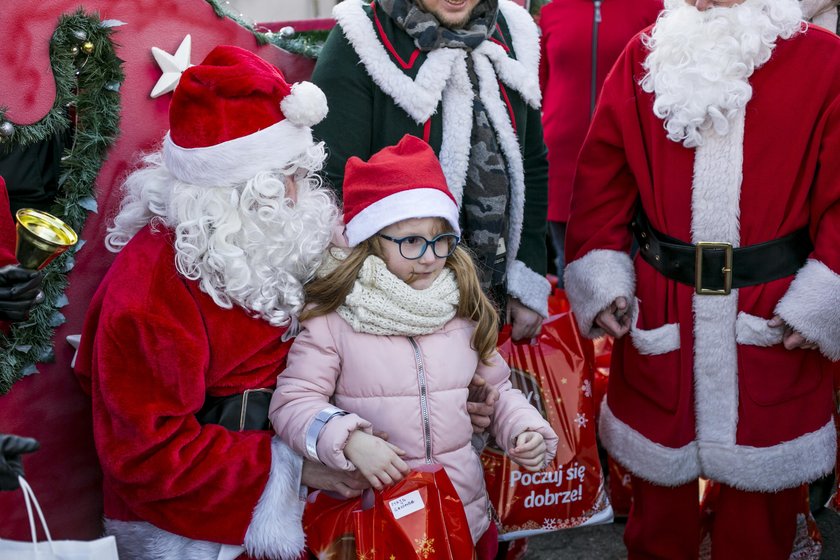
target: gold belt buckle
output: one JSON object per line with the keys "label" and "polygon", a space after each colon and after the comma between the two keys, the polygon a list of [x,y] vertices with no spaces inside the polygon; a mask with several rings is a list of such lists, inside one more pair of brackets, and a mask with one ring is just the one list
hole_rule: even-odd
{"label": "gold belt buckle", "polygon": [[[699,295],[727,295],[731,294],[732,278],[733,250],[732,243],[720,242],[698,242],[695,246],[695,292]],[[702,274],[703,270],[702,259],[704,249],[721,249],[725,252],[724,257],[725,259],[724,266],[721,270],[724,282],[724,286],[723,290],[706,288],[702,286]]]}
{"label": "gold belt buckle", "polygon": [[240,414],[239,432],[244,431],[247,414],[247,410],[249,398],[250,394],[258,392],[273,394],[273,389],[265,388],[258,388],[256,389],[247,389],[243,391]]}

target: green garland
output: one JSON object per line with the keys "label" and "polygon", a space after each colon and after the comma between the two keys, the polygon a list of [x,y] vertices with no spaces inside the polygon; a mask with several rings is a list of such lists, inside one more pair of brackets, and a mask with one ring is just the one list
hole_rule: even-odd
{"label": "green garland", "polygon": [[[329,30],[302,32],[296,32],[290,28],[287,32],[258,31],[252,23],[247,22],[237,13],[230,10],[227,4],[219,0],[206,0],[212,7],[219,17],[227,17],[248,30],[255,36],[260,45],[269,43],[288,52],[314,59],[318,58],[329,33]],[[543,6],[552,0],[531,0],[529,4],[529,10],[532,16],[537,16]]]}
{"label": "green garland", "polygon": [[[120,59],[116,56],[111,38],[113,28],[123,24],[115,20],[102,21],[96,13],[86,15],[81,8],[73,14],[61,16],[50,43],[50,59],[56,87],[55,101],[49,113],[38,122],[27,126],[16,126],[13,136],[0,144],[0,152],[9,152],[13,147],[39,143],[74,126],[74,143],[64,151],[59,179],[59,193],[51,212],[81,233],[88,211],[96,211],[94,183],[109,148],[119,134],[120,88],[124,78]],[[67,304],[66,295],[67,275],[74,265],[74,254],[84,245],[81,240],[74,248],[61,255],[46,267],[42,289],[46,299],[33,309],[27,321],[13,325],[8,335],[0,335],[0,394],[6,394],[21,376],[37,372],[35,363],[54,360],[52,341],[55,328],[66,321],[59,309]],[[0,107],[0,122],[5,121],[6,109]],[[75,118],[68,117],[68,108],[75,114]]]}
{"label": "green garland", "polygon": [[553,0],[531,0],[528,8],[531,15],[535,17],[539,14],[541,10],[544,6]]}
{"label": "green garland", "polygon": [[271,44],[288,52],[310,58],[317,59],[330,31],[295,32],[291,30],[287,33],[257,30],[253,23],[249,23],[229,8],[229,4],[219,0],[206,0],[213,9],[217,16],[229,18],[252,33],[260,45]]}

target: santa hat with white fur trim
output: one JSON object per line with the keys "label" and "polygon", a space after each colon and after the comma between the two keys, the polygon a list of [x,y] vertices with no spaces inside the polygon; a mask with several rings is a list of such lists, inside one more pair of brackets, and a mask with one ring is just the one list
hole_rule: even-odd
{"label": "santa hat with white fur trim", "polygon": [[326,97],[318,87],[306,81],[289,85],[280,71],[248,50],[233,46],[222,45],[213,49],[202,63],[185,70],[173,95],[169,111],[170,129],[164,140],[163,151],[165,165],[178,180],[189,184],[212,187],[239,184],[261,172],[282,167],[314,144],[310,127],[322,120],[327,114]]}
{"label": "santa hat with white fur trim", "polygon": [[412,218],[439,217],[447,220],[455,234],[460,236],[458,205],[448,188],[439,160],[429,145],[417,137],[405,135],[397,145],[385,148],[375,154],[366,162],[357,157],[352,157],[347,161],[342,192],[344,208],[345,234],[350,248],[374,235],[383,228],[400,221]]}

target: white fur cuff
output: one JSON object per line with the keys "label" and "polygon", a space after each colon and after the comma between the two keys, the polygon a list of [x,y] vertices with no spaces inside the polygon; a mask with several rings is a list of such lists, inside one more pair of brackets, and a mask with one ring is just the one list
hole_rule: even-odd
{"label": "white fur cuff", "polygon": [[786,322],[808,340],[818,344],[822,354],[834,362],[840,360],[840,309],[840,276],[820,261],[809,259],[805,266],[798,272],[787,292],[778,303],[775,310]]}
{"label": "white fur cuff", "polygon": [[304,535],[301,522],[304,504],[299,497],[302,458],[275,437],[272,441],[272,461],[269,479],[262,495],[254,511],[252,519],[245,536],[245,547],[250,556],[264,558],[288,560],[297,560],[304,548]]}
{"label": "white fur cuff", "polygon": [[551,283],[543,276],[538,274],[530,269],[522,262],[517,260],[512,263],[507,272],[507,290],[509,295],[517,299],[528,308],[538,313],[544,318],[548,318],[548,297],[551,291]]}
{"label": "white fur cuff", "polygon": [[605,398],[602,404],[599,425],[599,435],[604,446],[613,458],[636,475],[657,485],[672,487],[679,486],[697,478],[701,473],[698,458],[696,441],[679,448],[669,448],[650,440],[617,418],[611,411]]}
{"label": "white fur cuff", "polygon": [[582,334],[590,338],[595,338],[605,333],[594,325],[594,318],[618,297],[625,297],[629,305],[633,305],[635,290],[635,275],[632,261],[628,254],[620,251],[599,249],[591,251],[580,258],[568,264],[564,276],[565,289]]}

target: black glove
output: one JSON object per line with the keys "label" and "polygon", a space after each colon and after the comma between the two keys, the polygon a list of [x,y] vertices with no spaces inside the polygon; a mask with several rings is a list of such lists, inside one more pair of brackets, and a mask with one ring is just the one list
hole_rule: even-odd
{"label": "black glove", "polygon": [[14,265],[8,265],[0,268],[0,320],[17,322],[25,320],[32,306],[43,299],[43,294],[40,289],[43,278],[42,272],[24,269]]}
{"label": "black glove", "polygon": [[11,435],[0,435],[0,490],[15,490],[19,488],[18,476],[22,476],[24,474],[21,454],[28,453],[39,450],[40,444],[35,439]]}

